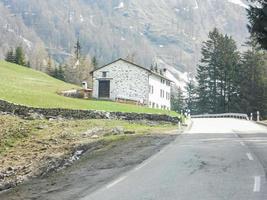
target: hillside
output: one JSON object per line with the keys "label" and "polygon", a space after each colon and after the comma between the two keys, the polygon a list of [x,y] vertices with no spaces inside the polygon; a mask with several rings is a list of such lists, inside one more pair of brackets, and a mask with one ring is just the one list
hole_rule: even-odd
{"label": "hillside", "polygon": [[246,28],[246,1],[242,0],[174,0],[158,1],[148,0],[144,1],[138,0],[97,0],[62,0],[58,1],[52,0],[45,1],[37,0],[0,0],[0,31],[1,35],[0,58],[8,48],[16,44],[21,44],[32,54],[34,59],[38,53],[37,69],[46,66],[42,62],[47,55],[43,50],[49,52],[56,60],[61,61],[68,58],[73,51],[73,46],[78,36],[81,40],[84,54],[97,57],[101,65],[119,57],[133,57],[137,63],[149,67],[152,62],[156,62],[160,65],[166,65],[176,77],[182,79],[187,76],[185,72],[194,72],[199,59],[201,43],[207,38],[207,33],[216,26],[223,32],[231,35],[237,40],[239,45],[243,43],[248,35]]}
{"label": "hillside", "polygon": [[19,104],[36,107],[53,108],[85,109],[128,112],[145,113],[171,114],[175,115],[175,113],[167,111],[164,111],[137,106],[105,101],[86,100],[78,99],[74,99],[58,95],[57,92],[70,89],[77,88],[77,86],[66,83],[53,78],[43,73],[27,68],[6,62],[0,61],[0,99]]}

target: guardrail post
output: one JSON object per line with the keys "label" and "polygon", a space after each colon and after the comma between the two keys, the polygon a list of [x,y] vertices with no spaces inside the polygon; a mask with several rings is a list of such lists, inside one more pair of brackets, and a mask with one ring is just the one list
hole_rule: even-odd
{"label": "guardrail post", "polygon": [[257,122],[261,121],[260,120],[260,113],[261,112],[257,111]]}

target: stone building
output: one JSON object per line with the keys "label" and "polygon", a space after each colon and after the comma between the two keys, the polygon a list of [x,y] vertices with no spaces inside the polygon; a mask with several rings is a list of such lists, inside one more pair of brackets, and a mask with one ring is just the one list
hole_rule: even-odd
{"label": "stone building", "polygon": [[103,99],[115,101],[129,102],[138,104],[154,108],[170,110],[171,106],[170,100],[171,94],[171,80],[170,80],[164,76],[165,70],[155,71],[150,70],[129,61],[123,59],[119,59],[115,61],[99,68],[92,72],[93,78],[93,98],[99,99]]}

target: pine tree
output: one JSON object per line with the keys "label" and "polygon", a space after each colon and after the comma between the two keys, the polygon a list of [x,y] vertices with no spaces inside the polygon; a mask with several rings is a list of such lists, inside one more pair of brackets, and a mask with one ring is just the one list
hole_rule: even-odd
{"label": "pine tree", "polygon": [[226,35],[220,34],[216,28],[213,31],[209,33],[209,39],[203,43],[202,52],[202,57],[200,65],[198,66],[197,75],[198,89],[197,87],[198,101],[198,113],[219,113],[239,111],[240,110],[238,102],[239,100],[239,88],[238,79],[240,71],[239,66],[240,57],[237,48],[235,41],[230,37]]}
{"label": "pine tree", "polygon": [[15,55],[13,49],[9,50],[6,54],[5,59],[5,61],[13,63],[15,63]]}
{"label": "pine tree", "polygon": [[243,111],[248,114],[253,113],[260,111],[262,115],[267,117],[267,78],[266,80],[267,74],[267,63],[266,61],[267,55],[265,52],[261,51],[254,47],[253,47],[242,54],[242,71],[240,83],[240,91],[241,89],[240,95],[242,100],[241,104]]}
{"label": "pine tree", "polygon": [[267,1],[265,0],[249,0],[252,2],[256,2],[256,3],[252,5],[251,4],[249,9],[247,9],[248,13],[249,23],[248,28],[251,34],[252,38],[254,38],[261,46],[263,48],[267,50],[267,31],[266,27],[267,19],[267,11],[266,13],[267,7]]}
{"label": "pine tree", "polygon": [[172,110],[180,113],[181,111],[185,109],[184,97],[182,89],[179,87],[175,89],[176,90],[172,92],[171,99],[171,106]]}
{"label": "pine tree", "polygon": [[60,80],[65,81],[64,71],[62,65],[59,65],[57,73],[57,78]]}
{"label": "pine tree", "polygon": [[92,61],[92,66],[94,70],[97,69],[98,65],[98,62],[96,56],[93,57],[91,63]]}
{"label": "pine tree", "polygon": [[49,56],[47,64],[47,69],[46,70],[48,75],[53,76],[54,76],[54,72],[52,64],[52,60],[50,56]]}
{"label": "pine tree", "polygon": [[78,38],[74,47],[75,55],[76,60],[79,60],[81,57],[81,50],[82,48],[79,40]]}
{"label": "pine tree", "polygon": [[186,109],[191,111],[190,112],[191,114],[195,114],[196,112],[196,86],[193,80],[191,78],[187,84],[185,88],[186,92],[185,102],[186,104]]}
{"label": "pine tree", "polygon": [[15,63],[19,65],[24,66],[26,65],[25,56],[22,46],[21,48],[20,46],[16,48],[15,55]]}

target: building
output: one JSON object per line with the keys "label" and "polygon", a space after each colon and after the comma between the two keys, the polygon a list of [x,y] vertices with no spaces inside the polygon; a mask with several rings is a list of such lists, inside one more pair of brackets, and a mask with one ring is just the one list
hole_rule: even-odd
{"label": "building", "polygon": [[117,60],[99,68],[92,72],[93,78],[93,98],[100,99],[104,99],[116,101],[123,101],[136,103],[153,108],[168,110],[172,109],[171,108],[170,100],[171,94],[171,80],[170,80],[164,76],[165,70],[156,70],[160,72],[150,70],[126,60],[122,59]]}

